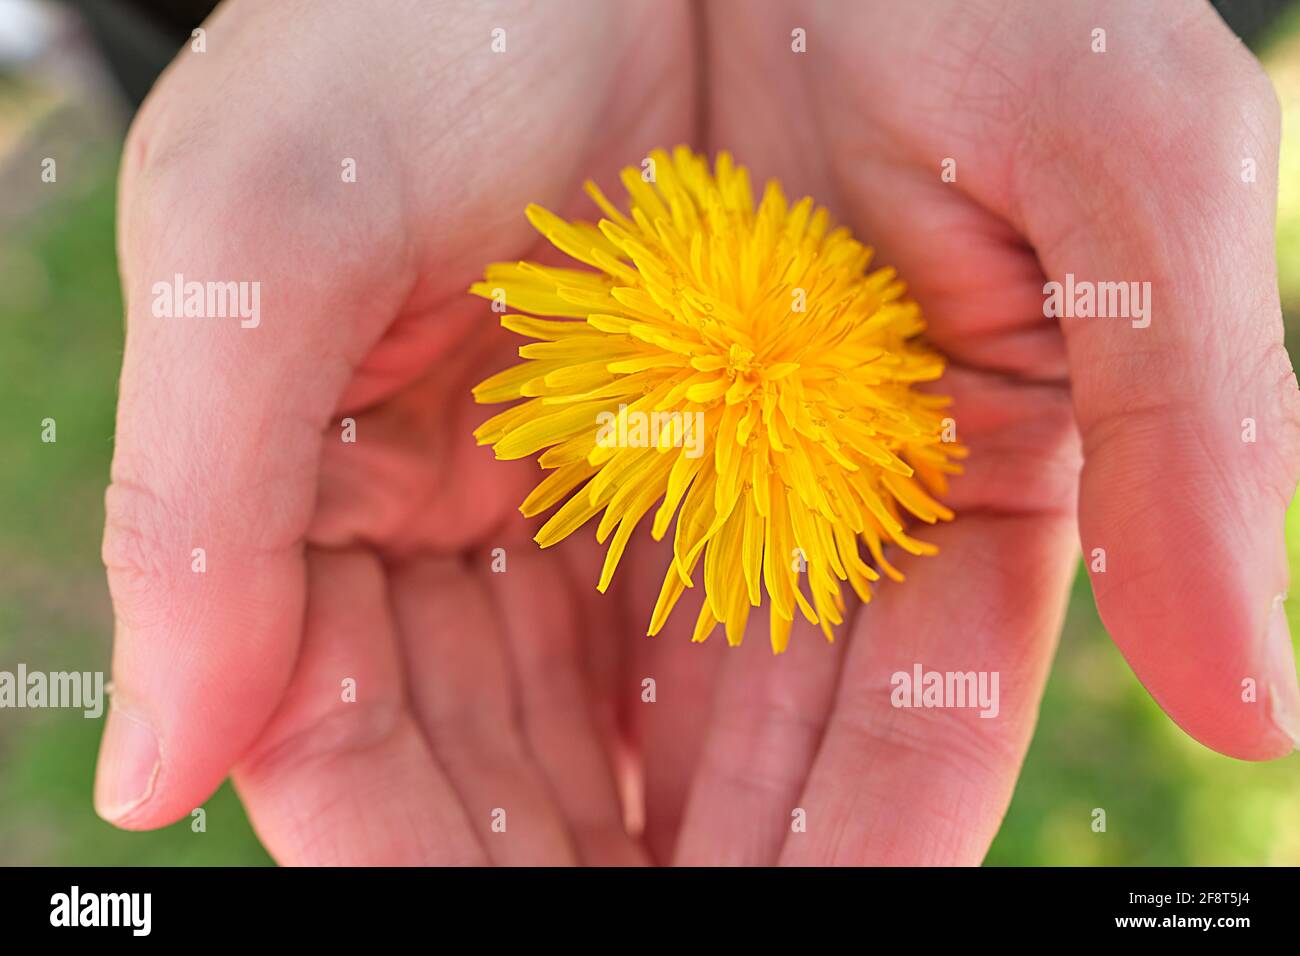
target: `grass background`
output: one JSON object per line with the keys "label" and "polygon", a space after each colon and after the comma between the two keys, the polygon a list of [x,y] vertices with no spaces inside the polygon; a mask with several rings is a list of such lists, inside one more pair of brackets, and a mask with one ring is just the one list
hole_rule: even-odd
{"label": "grass background", "polygon": [[[0,89],[0,163],[25,167],[23,196],[7,188],[0,206],[0,544],[0,669],[13,670],[20,661],[37,670],[108,669],[111,616],[98,556],[103,492],[111,456],[116,383],[122,348],[121,306],[113,244],[115,173],[122,123],[91,119],[114,109],[61,102],[29,83],[9,78]],[[988,858],[989,865],[1300,864],[1300,754],[1265,765],[1236,762],[1196,745],[1167,720],[1131,674],[1097,618],[1087,578],[1080,573],[1036,733],[1008,815]],[[192,832],[189,820],[149,834],[120,833],[95,817],[89,799],[101,724],[71,711],[0,711],[0,864],[269,864],[228,784],[206,803],[206,832]],[[1300,336],[1300,11],[1299,4],[1255,45],[1284,103],[1284,133],[1278,247],[1289,346],[1295,358]],[[28,202],[34,170],[52,138],[62,142],[58,186]],[[1288,537],[1293,579],[1300,582],[1300,507],[1292,507]],[[58,442],[46,445],[35,438],[45,417],[57,420]],[[1094,806],[1107,809],[1107,833],[1094,834],[1088,824]],[[1300,599],[1289,602],[1293,634],[1300,634]]]}

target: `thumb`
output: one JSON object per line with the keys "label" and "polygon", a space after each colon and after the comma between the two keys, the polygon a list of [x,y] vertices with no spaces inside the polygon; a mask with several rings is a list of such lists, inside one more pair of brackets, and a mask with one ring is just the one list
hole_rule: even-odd
{"label": "thumb", "polygon": [[298,647],[305,592],[303,541],[313,507],[322,434],[355,367],[398,307],[402,292],[367,264],[398,259],[381,229],[368,229],[367,263],[337,263],[341,236],[358,227],[362,212],[347,201],[305,202],[297,157],[280,174],[263,163],[270,143],[248,143],[214,154],[163,148],[137,127],[124,164],[118,240],[128,322],[103,549],[115,615],[112,704],[99,757],[94,804],[103,818],[132,830],[161,826],[187,814],[215,789],[268,720],[290,677]]}
{"label": "thumb", "polygon": [[[1142,307],[1119,317],[1088,317],[1086,308],[1063,316],[1075,406],[1086,451],[1080,499],[1080,528],[1100,615],[1139,678],[1169,715],[1192,736],[1224,754],[1262,760],[1290,753],[1300,739],[1300,701],[1290,635],[1280,601],[1288,586],[1282,527],[1300,463],[1300,396],[1283,341],[1273,241],[1279,131],[1277,103],[1260,70],[1207,7],[1195,25],[1180,23],[1176,39],[1163,47],[1159,90],[1140,82],[1155,67],[1139,55],[1094,68],[1075,102],[1092,105],[1075,112],[1077,156],[1049,169],[1057,189],[1040,182],[1042,200],[1026,215],[1045,270],[1051,278],[1089,291],[1144,286]],[[1257,180],[1241,176],[1244,157],[1259,168]]]}

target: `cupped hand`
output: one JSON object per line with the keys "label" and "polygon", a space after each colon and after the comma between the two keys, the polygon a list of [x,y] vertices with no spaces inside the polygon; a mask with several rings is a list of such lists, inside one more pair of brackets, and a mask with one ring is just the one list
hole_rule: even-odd
{"label": "cupped hand", "polygon": [[[104,550],[117,619],[112,708],[95,791],[100,814],[126,828],[153,828],[185,816],[231,773],[261,839],[285,863],[979,862],[997,829],[1027,745],[1078,552],[1077,501],[1085,553],[1104,549],[1106,571],[1092,577],[1105,623],[1158,702],[1197,739],[1234,756],[1266,759],[1294,748],[1297,695],[1288,635],[1271,616],[1286,583],[1280,524],[1296,478],[1295,385],[1282,344],[1271,247],[1278,117],[1265,81],[1212,12],[1111,11],[1106,54],[1090,52],[1092,22],[1006,3],[984,13],[963,6],[570,4],[483,10],[477,5],[392,4],[379,16],[347,3],[312,5],[309,25],[292,5],[228,2],[208,25],[207,52],[183,51],[135,121],[123,163],[119,244],[128,332]],[[604,180],[654,147],[686,141],[721,150],[827,204],[908,280],[953,368],[944,380],[970,460],[948,497],[959,519],[929,533],[942,555],[900,563],[909,581],[883,585],[831,646],[797,621],[788,654],[775,659],[758,633],[739,648],[689,644],[687,601],[654,642],[642,638],[665,556],[647,543],[631,549],[607,600],[594,593],[600,555],[584,540],[539,554],[514,508],[536,476],[529,464],[495,462],[468,437],[484,413],[469,402],[468,387],[510,361],[511,340],[464,290],[487,262],[539,254],[521,210],[529,200],[587,218],[580,180]],[[1000,713],[891,708],[889,675],[918,663],[931,670],[998,672]],[[1153,321],[1044,318],[1042,284],[1067,272],[1092,281],[1150,280]],[[186,280],[260,282],[262,321],[156,317],[153,286],[180,273]],[[643,790],[644,835],[625,831],[623,803]],[[1242,679],[1258,682],[1258,703],[1242,703]],[[790,50],[792,29],[805,29],[809,53]],[[1257,420],[1257,443],[1240,441],[1245,417]],[[1244,156],[1258,164],[1254,183],[1239,177]],[[641,700],[643,678],[655,678],[656,702]]]}
{"label": "cupped hand", "polygon": [[[229,2],[206,25],[206,52],[183,51],[146,102],[129,135],[121,176],[119,243],[128,332],[104,548],[116,618],[113,702],[97,774],[96,807],[124,828],[149,829],[188,815],[231,773],[258,834],[281,863],[637,862],[645,856],[625,833],[610,755],[612,660],[588,660],[586,634],[603,622],[580,549],[565,549],[563,563],[537,553],[516,514],[534,469],[495,463],[470,435],[484,415],[469,395],[475,382],[510,361],[511,345],[485,306],[464,292],[489,261],[530,257],[539,239],[521,214],[530,200],[575,213],[592,169],[615,173],[628,153],[690,138],[692,63],[683,7],[661,12],[652,4],[522,6],[499,13],[477,4],[388,3],[380,14],[362,5]],[[255,319],[155,316],[154,283],[258,282],[261,314]],[[507,574],[492,572],[494,548],[504,548]],[[505,53],[493,52],[495,28],[504,28]],[[597,650],[617,645],[607,629]]]}
{"label": "cupped hand", "polygon": [[[785,761],[765,765],[770,796],[753,794],[753,786],[722,797],[712,783],[695,779],[688,803],[687,826],[716,827],[721,802],[749,789],[753,815],[729,818],[732,844],[706,846],[702,832],[691,859],[789,863],[979,863],[1003,818],[1029,741],[1081,546],[1103,622],[1142,683],[1178,725],[1208,747],[1238,758],[1267,759],[1291,753],[1300,737],[1300,710],[1293,653],[1282,605],[1289,579],[1283,544],[1284,515],[1300,468],[1300,398],[1284,346],[1272,235],[1277,179],[1278,105],[1260,67],[1207,4],[708,3],[710,141],[750,158],[758,179],[778,175],[791,193],[819,196],[896,268],[924,308],[931,338],[952,360],[940,387],[953,395],[958,437],[971,448],[965,473],[944,500],[958,513],[952,524],[916,532],[942,548],[936,558],[899,557],[908,579],[858,611],[831,706],[806,685],[809,662],[773,673],[767,701],[748,696],[751,723],[729,733],[715,732],[703,748],[719,779],[744,780],[744,769],[780,747]],[[977,709],[891,707],[891,675],[925,671],[998,673],[1001,709],[990,719]],[[1044,283],[1072,274],[1081,282],[1150,282],[1146,316],[1046,318]],[[742,838],[757,820],[803,808],[808,830],[758,852]],[[792,30],[803,29],[807,53],[794,53]]]}

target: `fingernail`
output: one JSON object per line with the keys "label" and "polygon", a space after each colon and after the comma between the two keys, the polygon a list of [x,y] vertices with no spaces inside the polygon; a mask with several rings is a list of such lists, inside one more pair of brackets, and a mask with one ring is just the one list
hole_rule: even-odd
{"label": "fingernail", "polygon": [[1300,746],[1300,686],[1297,682],[1294,651],[1284,603],[1285,595],[1279,595],[1274,599],[1270,616],[1266,652],[1268,656],[1270,715],[1275,725],[1285,733],[1295,745]]}
{"label": "fingernail", "polygon": [[100,751],[95,790],[95,805],[97,813],[109,822],[118,822],[150,798],[160,767],[160,753],[157,737],[145,722],[114,703],[110,708],[105,732]]}

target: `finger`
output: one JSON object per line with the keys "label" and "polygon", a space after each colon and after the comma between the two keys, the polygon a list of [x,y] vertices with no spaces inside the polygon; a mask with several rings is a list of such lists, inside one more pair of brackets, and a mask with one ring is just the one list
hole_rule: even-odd
{"label": "finger", "polygon": [[691,643],[692,631],[702,600],[702,587],[685,593],[656,637],[645,637],[661,582],[670,564],[671,549],[633,540],[624,559],[627,589],[624,593],[633,644],[626,693],[631,703],[627,718],[629,734],[639,758],[643,795],[644,841],[654,861],[665,864],[673,860],[691,786],[713,710],[714,693],[727,648],[724,640],[711,639],[701,644]]}
{"label": "finger", "polygon": [[[1065,605],[1065,592],[1073,567],[1072,522],[1068,516],[994,516],[974,514],[961,517],[962,526],[945,526],[926,537],[942,548],[939,557],[901,561],[908,582],[884,590],[858,620],[835,709],[798,805],[806,809],[805,830],[788,833],[780,862],[793,865],[977,865],[983,858],[1007,808],[1029,739]],[[935,709],[893,707],[896,673],[911,678],[917,669],[940,674],[972,675],[997,689],[996,716],[982,718],[980,707],[952,707],[953,697]]]}
{"label": "finger", "polygon": [[[1010,385],[993,376],[953,370],[943,383],[953,391],[959,431],[971,450],[967,473],[954,480],[948,498],[958,515],[954,523],[914,532],[939,546],[937,557],[902,557],[897,566],[907,576],[904,583],[882,582],[870,604],[860,610],[829,723],[799,803],[806,813],[804,830],[788,833],[780,862],[798,865],[974,865],[980,863],[1005,813],[1032,731],[1076,562],[1073,510],[1079,454],[1066,393],[1055,386]],[[955,676],[947,697],[895,696],[918,672]]]}
{"label": "finger", "polygon": [[576,851],[560,809],[520,730],[508,653],[491,597],[480,578],[458,557],[413,559],[393,571],[390,591],[408,675],[407,682],[413,708],[431,748],[459,794],[474,829],[492,861],[501,865],[569,865],[577,862]]}
{"label": "finger", "polygon": [[639,759],[630,733],[629,713],[640,702],[639,687],[635,693],[630,689],[630,668],[640,629],[626,617],[623,600],[624,581],[615,581],[604,596],[595,591],[594,583],[599,581],[604,560],[603,550],[595,540],[580,537],[567,540],[556,552],[563,563],[571,591],[576,594],[583,621],[584,666],[591,697],[593,721],[611,765],[622,808],[624,827],[634,840],[639,840],[644,831],[644,787]]}
{"label": "finger", "polygon": [[[1075,405],[1086,448],[1080,507],[1081,534],[1101,617],[1135,672],[1167,713],[1192,736],[1224,754],[1263,760],[1290,752],[1300,737],[1300,693],[1282,599],[1289,582],[1283,539],[1284,516],[1300,470],[1300,396],[1283,342],[1273,240],[1279,131],[1276,101],[1258,66],[1207,6],[1172,33],[1162,28],[1157,66],[1166,82],[1149,84],[1153,64],[1144,48],[1115,49],[1104,66],[1086,59],[1059,94],[1074,106],[1068,126],[1056,126],[1023,181],[1025,226],[1051,279],[1058,280]],[[1097,290],[1097,306],[1112,317],[1089,317],[1084,294]],[[1099,283],[1121,283],[1130,305],[1117,294]],[[1054,148],[1066,137],[1078,147],[1060,153]],[[1067,302],[1069,276],[1076,283],[1073,301]]]}
{"label": "finger", "polygon": [[726,648],[710,721],[696,731],[706,738],[693,778],[674,861],[680,865],[750,866],[774,864],[792,825],[797,825],[798,801],[818,747],[832,703],[853,615],[847,614],[835,644],[828,644],[820,629],[800,617],[795,620],[788,649],[781,655],[773,654],[768,640],[766,615],[752,615],[743,644]]}
{"label": "finger", "polygon": [[507,639],[523,725],[529,747],[543,769],[573,833],[583,862],[596,865],[636,865],[646,860],[625,829],[622,803],[611,758],[596,724],[590,675],[585,669],[585,621],[578,620],[579,599],[562,563],[539,551],[526,539],[522,522],[515,521],[507,549],[509,560],[506,573],[487,573],[488,584]]}
{"label": "finger", "polygon": [[[302,274],[301,262],[330,260],[329,239],[346,204],[327,214],[296,212],[299,187],[190,158],[135,173],[139,193],[123,199],[121,253],[127,310],[127,334],[103,552],[116,614],[114,661],[115,704],[106,729],[96,788],[96,807],[105,818],[133,829],[167,824],[206,799],[265,722],[287,681],[297,648],[304,600],[301,542],[313,504],[321,434],[352,367],[399,303],[400,290],[354,266],[343,266],[324,279]],[[186,315],[186,283],[213,283],[197,295]],[[214,241],[211,236],[227,236],[233,223],[240,224],[237,241]],[[173,301],[177,276],[182,276],[181,301]],[[358,317],[356,323],[337,323],[339,314]]]}
{"label": "finger", "polygon": [[308,553],[309,594],[300,660],[283,702],[254,749],[241,760],[234,773],[234,781],[260,839],[279,863],[293,865],[479,865],[487,860],[451,783],[429,750],[405,699],[400,654],[388,603],[383,569],[377,558],[362,550],[332,553],[313,550]]}

